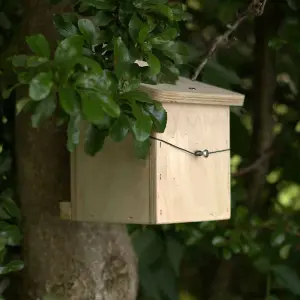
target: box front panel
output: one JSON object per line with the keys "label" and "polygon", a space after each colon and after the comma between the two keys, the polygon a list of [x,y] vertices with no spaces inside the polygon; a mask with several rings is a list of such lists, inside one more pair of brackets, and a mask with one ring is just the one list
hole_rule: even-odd
{"label": "box front panel", "polygon": [[[155,141],[157,154],[156,161],[156,209],[157,223],[174,223],[226,219],[230,218],[230,151],[211,154],[207,157],[198,157],[175,148],[163,142]],[[164,105],[168,113],[168,124],[165,132],[156,137],[190,151],[201,150],[217,151],[230,148],[229,111],[228,107],[188,104],[168,103]]]}
{"label": "box front panel", "polygon": [[140,160],[136,158],[132,141],[129,137],[123,142],[117,143],[107,139],[103,150],[93,157],[89,156],[84,153],[84,142],[82,137],[81,142],[72,159],[73,168],[72,179],[72,219],[80,221],[90,221],[120,223],[149,223],[149,160]]}

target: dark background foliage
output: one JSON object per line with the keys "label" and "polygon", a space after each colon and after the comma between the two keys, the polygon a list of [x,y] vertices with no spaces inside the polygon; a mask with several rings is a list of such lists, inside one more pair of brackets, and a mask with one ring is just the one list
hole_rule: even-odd
{"label": "dark background foliage", "polygon": [[[299,249],[300,223],[299,219],[300,181],[300,138],[299,70],[300,56],[300,6],[295,0],[269,1],[263,17],[250,18],[239,27],[226,45],[222,45],[206,65],[198,80],[246,94],[244,110],[232,110],[231,119],[232,178],[232,217],[228,221],[170,225],[166,226],[128,226],[139,258],[140,288],[139,300],[196,300],[200,299],[221,300],[270,300],[274,299],[287,300],[300,299]],[[5,291],[10,277],[8,273],[21,269],[23,265],[18,259],[18,246],[21,236],[19,225],[20,213],[13,201],[14,189],[13,147],[14,93],[9,99],[1,100],[0,109],[1,116],[0,135],[1,146],[0,159],[0,270],[1,277],[0,292]],[[185,3],[193,18],[182,24],[181,39],[196,47],[191,64],[181,67],[182,74],[189,76],[204,57],[216,37],[225,32],[236,17],[249,3],[243,0],[190,0]],[[7,46],[14,37],[21,14],[17,1],[0,1],[0,34],[1,68],[6,69]],[[6,78],[2,77],[1,83],[2,87]]]}
{"label": "dark background foliage", "polygon": [[[232,110],[231,117],[232,180],[232,216],[229,221],[192,224],[181,224],[169,226],[139,228],[136,234],[142,237],[133,236],[140,258],[141,294],[140,299],[180,299],[184,300],[205,299],[215,300],[262,299],[299,299],[300,293],[299,266],[299,202],[300,198],[299,145],[300,122],[298,65],[299,57],[299,5],[294,1],[269,1],[264,16],[256,18],[250,18],[238,28],[226,45],[220,47],[199,76],[201,81],[240,92],[246,95],[244,110],[238,111]],[[237,17],[238,13],[244,10],[250,2],[235,0],[220,1],[216,0],[191,0],[186,2],[189,11],[194,16],[193,21],[187,22],[182,30],[184,39],[197,47],[199,64],[216,37],[224,33]],[[182,71],[189,76],[197,64],[194,64]]]}

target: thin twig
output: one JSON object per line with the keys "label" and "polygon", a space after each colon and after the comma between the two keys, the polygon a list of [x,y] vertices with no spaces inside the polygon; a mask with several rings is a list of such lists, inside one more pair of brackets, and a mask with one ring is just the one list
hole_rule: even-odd
{"label": "thin twig", "polygon": [[248,166],[244,168],[243,168],[236,172],[232,174],[232,177],[238,177],[243,176],[258,169],[263,162],[268,159],[275,154],[275,151],[269,151],[257,159],[255,162]]}
{"label": "thin twig", "polygon": [[228,43],[229,39],[229,38],[234,31],[247,19],[254,15],[255,16],[259,16],[263,14],[267,0],[253,0],[244,13],[240,14],[237,19],[232,25],[228,25],[228,30],[223,34],[218,36],[213,43],[211,47],[202,61],[197,68],[192,78],[192,80],[196,80],[204,68],[207,63],[212,57],[218,48],[218,47],[227,43]]}

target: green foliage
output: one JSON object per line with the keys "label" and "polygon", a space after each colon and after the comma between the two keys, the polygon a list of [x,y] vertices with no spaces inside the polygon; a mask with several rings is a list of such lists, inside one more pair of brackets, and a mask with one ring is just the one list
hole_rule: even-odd
{"label": "green foliage", "polygon": [[3,300],[3,294],[7,289],[9,285],[9,274],[22,270],[24,266],[23,261],[19,260],[18,255],[14,254],[19,247],[22,239],[22,234],[20,229],[21,213],[19,208],[13,199],[14,198],[14,194],[12,182],[12,161],[10,147],[11,142],[9,139],[11,127],[11,121],[7,121],[5,115],[9,114],[10,110],[0,101],[1,109],[0,116],[2,120],[0,127],[0,288],[0,296]]}
{"label": "green foliage", "polygon": [[3,1],[0,1],[0,47],[1,51],[5,51],[7,44],[15,34],[17,27],[19,23],[21,12],[19,0],[15,0],[5,1],[1,0]]}
{"label": "green foliage", "polygon": [[[0,103],[1,113],[5,103],[10,103],[15,96],[14,89],[22,85],[29,92],[15,104],[17,113],[23,110],[31,112],[32,126],[37,127],[58,109],[61,120],[67,122],[68,148],[72,152],[80,140],[80,135],[84,134],[85,150],[89,155],[94,155],[103,148],[108,137],[117,142],[124,140],[130,133],[134,138],[134,146],[138,156],[142,158],[148,157],[151,131],[163,132],[167,124],[167,116],[163,107],[140,89],[141,83],[174,82],[180,73],[188,77],[196,65],[186,64],[188,58],[196,57],[200,62],[214,38],[225,31],[235,18],[237,11],[244,8],[245,0],[187,0],[185,6],[171,1],[137,0],[133,1],[84,0],[76,2],[75,12],[54,16],[53,20],[61,39],[52,55],[47,40],[40,34],[26,38],[32,55],[17,54],[9,59],[17,76],[17,81],[2,91],[2,96],[9,99]],[[274,129],[274,148],[279,152],[270,159],[270,166],[263,192],[259,203],[253,207],[248,203],[249,187],[252,183],[248,176],[234,177],[232,181],[232,218],[227,221],[209,222],[151,227],[131,226],[132,241],[139,258],[139,271],[140,279],[139,300],[179,300],[212,299],[218,292],[217,287],[222,287],[221,300],[255,299],[260,300],[295,300],[299,298],[300,277],[299,268],[299,238],[300,234],[299,211],[300,188],[299,183],[300,148],[299,137],[300,128],[299,101],[299,28],[299,2],[294,0],[280,1],[282,23],[278,31],[269,37],[269,47],[276,52],[275,76],[278,83],[273,107]],[[258,71],[253,58],[255,42],[253,33],[254,23],[251,19],[246,25],[235,32],[238,41],[232,41],[228,47],[221,47],[208,63],[201,74],[202,81],[229,89],[234,89],[247,95],[244,112],[234,111],[231,116],[231,134],[232,172],[251,163],[250,144],[255,120],[253,90],[253,77]],[[13,145],[13,139],[5,128],[1,126],[0,178],[0,288],[6,285],[8,273],[20,270],[24,266],[15,253],[22,235],[19,229],[20,213],[9,190],[13,186],[10,181],[11,161],[9,145]],[[17,1],[0,1],[0,46],[3,50],[15,29],[13,25],[19,12]],[[186,41],[196,46],[194,53],[185,45]],[[89,124],[83,133],[80,125],[83,120]],[[147,62],[147,66],[138,66],[137,60]],[[53,295],[47,295],[44,299],[58,299]],[[60,0],[48,0],[55,5]],[[191,19],[187,11],[196,17]]]}
{"label": "green foliage", "polygon": [[[300,234],[299,211],[300,188],[299,183],[300,146],[299,141],[300,124],[299,89],[299,23],[299,6],[298,1],[280,1],[281,12],[284,16],[279,30],[270,36],[269,47],[276,52],[276,75],[278,79],[273,113],[274,123],[274,150],[279,152],[270,159],[270,167],[260,201],[253,208],[248,201],[251,178],[248,174],[232,178],[232,204],[231,219],[227,221],[208,222],[151,227],[144,229],[145,237],[140,237],[140,241],[148,250],[139,255],[141,265],[147,264],[149,258],[151,263],[147,270],[139,273],[143,279],[139,300],[158,299],[176,299],[188,300],[203,299],[240,300],[246,299],[277,300],[299,300],[300,275],[299,268],[299,238]],[[232,169],[233,173],[246,166],[251,165],[252,155],[250,147],[255,116],[253,110],[255,100],[253,96],[253,80],[258,71],[253,59],[254,47],[253,23],[251,19],[245,27],[235,31],[237,41],[233,41],[228,48],[220,48],[207,65],[201,75],[202,81],[225,88],[233,89],[246,95],[245,112],[231,113],[231,137]],[[225,32],[227,24],[232,24],[238,9],[242,9],[246,3],[238,0],[234,1],[186,0],[190,12],[196,16],[187,26],[181,38],[191,41],[197,45],[199,53],[206,53],[208,44],[219,34]],[[179,277],[176,273],[168,274],[167,284],[173,284],[172,289],[184,291],[175,295],[161,293],[161,288],[155,285],[158,275],[158,269],[165,269],[159,257],[159,244],[165,245],[169,237],[180,241],[183,253],[180,259]],[[190,75],[192,69],[187,68],[184,73]],[[155,241],[154,236],[161,238],[162,242]],[[150,241],[152,236],[154,242],[147,244],[145,240]],[[153,231],[150,237],[148,230]],[[170,256],[164,260],[170,261]],[[199,190],[199,197],[203,196]],[[255,150],[257,145],[252,145]]]}
{"label": "green foliage", "polygon": [[[55,112],[57,103],[68,123],[68,150],[73,151],[80,139],[81,121],[86,121],[90,126],[85,137],[85,149],[88,154],[94,155],[101,150],[107,137],[111,138],[115,141],[122,141],[128,134],[132,134],[135,140],[136,153],[141,158],[146,158],[150,144],[150,136],[153,131],[164,132],[167,122],[167,114],[163,107],[140,89],[141,83],[156,84],[162,82],[173,83],[178,77],[179,71],[177,66],[187,62],[189,47],[176,39],[179,35],[179,22],[190,17],[179,4],[168,4],[166,0],[158,5],[153,0],[141,1],[102,1],[82,0],[77,2],[78,13],[54,16],[54,22],[63,39],[58,45],[52,58],[50,54],[50,47],[45,37],[40,34],[28,37],[26,41],[34,55],[28,56],[21,54],[13,56],[11,60],[18,78],[18,83],[6,92],[5,97],[13,88],[23,85],[29,89],[26,105],[32,113],[32,126],[36,127]],[[148,62],[148,66],[139,66],[138,61]],[[59,102],[54,101],[58,93]]]}
{"label": "green foliage", "polygon": [[179,299],[178,280],[180,264],[184,253],[184,248],[182,242],[160,229],[156,230],[149,228],[139,229],[132,231],[132,240],[134,248],[139,258],[139,278],[141,287],[140,292],[140,297],[144,296],[148,299],[158,300],[163,299]]}

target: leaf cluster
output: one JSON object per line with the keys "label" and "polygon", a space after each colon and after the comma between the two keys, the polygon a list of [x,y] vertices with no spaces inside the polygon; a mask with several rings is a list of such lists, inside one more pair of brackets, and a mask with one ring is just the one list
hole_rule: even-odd
{"label": "leaf cluster", "polygon": [[[18,102],[18,111],[25,109],[31,112],[32,126],[37,128],[41,122],[59,111],[59,123],[67,122],[68,140],[67,144],[69,151],[73,151],[80,141],[82,124],[88,124],[84,140],[86,153],[94,155],[101,150],[107,137],[118,142],[124,140],[130,133],[134,138],[136,153],[141,158],[146,158],[150,144],[150,136],[152,132],[164,132],[167,121],[167,114],[162,105],[140,89],[142,83],[155,84],[163,82],[174,83],[179,75],[178,65],[184,64],[187,60],[189,49],[185,44],[176,40],[179,35],[179,22],[187,19],[188,15],[180,4],[170,4],[166,1],[158,2],[151,0],[134,1],[104,0],[82,0],[77,3],[75,13],[54,16],[54,23],[62,38],[53,54],[46,38],[40,34],[27,37],[27,43],[34,55],[19,54],[10,58],[18,79],[17,84],[2,93],[7,98],[13,89],[24,85],[29,94]],[[144,62],[144,66],[138,62]]]}
{"label": "leaf cluster", "polygon": [[12,273],[22,270],[24,266],[24,262],[20,260],[16,254],[16,249],[19,248],[22,238],[22,233],[20,229],[21,219],[21,212],[14,200],[14,193],[12,189],[12,170],[11,145],[10,135],[11,123],[5,116],[9,117],[9,111],[2,101],[0,103],[1,107],[0,116],[1,120],[0,127],[0,201],[0,299],[4,299],[3,295],[7,290],[10,283],[9,276]]}

